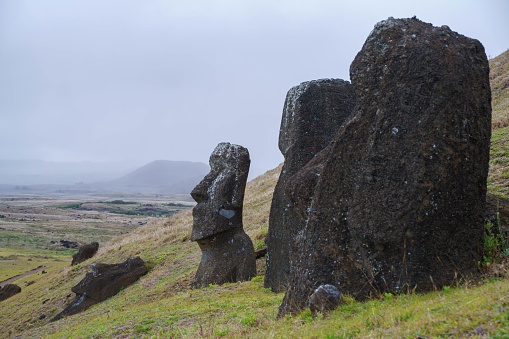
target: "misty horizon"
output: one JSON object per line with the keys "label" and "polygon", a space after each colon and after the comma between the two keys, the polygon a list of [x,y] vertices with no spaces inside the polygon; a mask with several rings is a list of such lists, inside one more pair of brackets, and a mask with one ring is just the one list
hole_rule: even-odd
{"label": "misty horizon", "polygon": [[92,184],[113,181],[118,179],[148,165],[158,162],[168,162],[196,164],[202,164],[208,168],[208,164],[201,162],[175,161],[159,159],[148,163],[142,163],[126,161],[106,162],[61,162],[38,160],[0,160],[0,185],[14,185],[18,186],[25,185],[65,185]]}
{"label": "misty horizon", "polygon": [[340,78],[349,81],[349,67],[376,23],[389,17],[416,17],[435,26],[447,25],[454,31],[479,40],[485,46],[487,57],[495,57],[509,48],[508,3],[499,1],[376,1],[345,3],[330,0],[304,1],[266,1],[196,0],[185,2],[99,0],[54,1],[7,0],[0,3],[0,124],[3,128],[0,137],[0,159],[40,159],[44,161],[95,163],[133,161],[141,166],[157,159],[200,162],[207,163],[210,155],[219,142],[228,142],[241,145],[249,149],[251,160],[250,178],[260,175],[284,162],[278,147],[279,130],[286,93],[292,87],[306,81],[324,78]]}

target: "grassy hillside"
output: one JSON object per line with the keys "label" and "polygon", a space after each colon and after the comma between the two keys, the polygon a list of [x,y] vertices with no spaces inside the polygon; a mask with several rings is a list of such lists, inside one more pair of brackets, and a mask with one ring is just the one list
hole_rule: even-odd
{"label": "grassy hillside", "polygon": [[509,198],[509,125],[492,131],[490,158],[490,166],[488,182],[488,190],[498,195]]}
{"label": "grassy hillside", "polygon": [[[205,307],[211,302],[210,295],[206,301],[200,297],[211,292],[201,291],[189,291],[189,285],[193,278],[200,258],[201,253],[196,243],[189,241],[192,224],[191,210],[173,217],[163,222],[154,222],[138,229],[123,237],[116,238],[100,249],[94,260],[109,263],[115,263],[137,255],[149,263],[150,272],[137,283],[113,298],[95,307],[81,315],[64,319],[55,323],[47,323],[49,319],[63,309],[72,298],[70,288],[80,281],[89,269],[87,263],[54,271],[37,277],[32,285],[25,287],[21,293],[5,301],[0,303],[0,332],[14,336],[23,331],[25,337],[43,337],[53,333],[58,333],[57,337],[84,337],[96,333],[111,336],[118,332],[136,333],[146,323],[160,322],[152,312],[164,304],[174,310],[166,314],[163,326],[165,333],[172,333],[173,323],[185,322],[179,329],[182,333],[197,334],[196,330],[203,322]],[[281,169],[279,167],[248,183],[245,200],[244,227],[255,245],[262,243],[268,228],[268,217],[273,190]],[[244,309],[252,309],[247,306],[252,300],[252,293],[243,284],[236,284],[226,289],[233,290],[238,288],[249,291],[241,298],[248,298],[244,303]],[[188,310],[180,312],[177,320],[165,319],[171,314],[175,313],[176,305],[189,306]],[[262,289],[260,293],[264,293],[267,298],[274,299],[273,295]],[[263,274],[264,266],[263,259],[259,264],[260,275]],[[272,303],[277,307],[280,301],[275,299]],[[259,288],[263,282],[252,283]],[[190,304],[182,303],[181,298]],[[117,320],[111,322],[112,316]]]}
{"label": "grassy hillside", "polygon": [[492,127],[493,127],[491,144],[490,165],[490,173],[488,181],[488,189],[494,193],[509,198],[509,49],[506,52],[490,60],[490,81],[492,92]]}
{"label": "grassy hillside", "polygon": [[492,93],[492,104],[493,110],[492,123],[493,129],[503,128],[509,126],[509,49],[507,51],[489,61],[490,67],[490,81]]}
{"label": "grassy hillside", "polygon": [[[464,281],[461,285],[447,287],[440,291],[424,294],[387,295],[368,302],[357,302],[347,296],[344,304],[326,318],[320,316],[313,321],[308,309],[298,316],[276,320],[275,315],[284,294],[275,294],[263,288],[264,260],[257,261],[259,275],[248,282],[212,286],[199,290],[188,289],[200,260],[200,251],[197,245],[189,240],[192,224],[191,210],[162,221],[153,222],[126,235],[113,240],[101,249],[93,261],[117,263],[137,254],[147,262],[150,269],[147,275],[115,296],[81,314],[65,318],[55,323],[49,323],[48,319],[60,311],[74,297],[69,289],[83,278],[90,261],[74,267],[55,268],[44,275],[31,278],[36,282],[24,288],[22,293],[0,303],[0,332],[8,337],[39,338],[72,338],[189,337],[287,338],[308,337],[332,338],[401,337],[411,338],[424,337],[509,337],[509,284],[507,260],[503,257],[483,268],[485,271],[480,281]],[[501,195],[508,196],[509,132],[507,102],[507,87],[501,79],[507,79],[506,61],[507,53],[490,61],[496,76],[492,76],[494,119],[490,169],[489,190]],[[268,217],[273,190],[281,170],[280,166],[247,184],[244,213],[244,228],[256,246],[261,246],[268,229]]]}

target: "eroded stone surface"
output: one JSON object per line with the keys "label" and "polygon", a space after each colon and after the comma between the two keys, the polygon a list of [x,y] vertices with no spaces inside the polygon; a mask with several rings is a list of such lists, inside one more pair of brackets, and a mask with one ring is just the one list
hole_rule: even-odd
{"label": "eroded stone surface", "polygon": [[290,89],[286,97],[279,136],[279,148],[285,159],[281,173],[273,195],[269,220],[269,230],[265,241],[268,251],[265,279],[264,283],[266,288],[271,288],[273,292],[280,292],[286,289],[290,268],[290,248],[293,237],[305,226],[305,220],[299,216],[285,193],[285,187],[288,180],[318,153],[328,145],[346,119],[351,113],[355,104],[355,95],[353,87],[349,82],[338,79],[321,79],[302,83]]}
{"label": "eroded stone surface", "polygon": [[241,146],[228,143],[220,143],[212,153],[209,161],[211,169],[210,173],[192,190],[191,195],[197,203],[193,210],[193,227],[191,240],[197,242],[202,252],[201,261],[194,280],[192,286],[198,288],[214,284],[247,280],[256,275],[256,261],[252,242],[243,229],[242,219],[243,201],[250,163],[248,150]]}
{"label": "eroded stone surface", "polygon": [[7,299],[21,292],[21,288],[17,285],[13,284],[8,284],[0,288],[0,301],[6,300]]}
{"label": "eroded stone surface", "polygon": [[125,262],[117,264],[107,264],[99,263],[90,265],[92,271],[87,273],[81,281],[70,290],[76,294],[75,299],[61,312],[54,317],[51,321],[55,321],[60,319],[65,316],[76,314],[84,311],[93,305],[103,301],[112,296],[118,293],[121,289],[130,285],[137,281],[140,277],[147,273],[147,269],[144,261],[139,257],[134,257],[126,260]]}
{"label": "eroded stone surface", "polygon": [[341,291],[361,300],[388,291],[412,290],[425,291],[453,283],[457,279],[475,274],[482,250],[491,121],[489,67],[483,46],[477,41],[453,32],[446,26],[434,27],[417,19],[389,19],[377,24],[349,69],[357,95],[357,104],[351,117],[330,145],[293,177],[287,185],[287,193],[298,206],[310,208],[306,225],[295,241],[299,251],[293,254],[290,281],[279,314],[302,310],[315,286],[326,284],[341,286]]}
{"label": "eroded stone surface", "polygon": [[337,308],[341,302],[341,292],[337,287],[332,285],[326,284],[318,287],[309,298],[309,307],[313,317],[315,317],[318,312],[324,314]]}
{"label": "eroded stone surface", "polygon": [[77,253],[73,255],[71,266],[73,266],[85,261],[93,257],[97,252],[99,247],[99,243],[95,242],[93,242],[89,244],[82,245]]}

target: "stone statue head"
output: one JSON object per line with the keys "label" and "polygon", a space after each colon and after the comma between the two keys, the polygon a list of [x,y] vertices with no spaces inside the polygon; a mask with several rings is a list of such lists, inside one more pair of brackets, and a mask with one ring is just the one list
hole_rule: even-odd
{"label": "stone statue head", "polygon": [[211,155],[209,161],[211,170],[199,184],[192,190],[191,195],[197,203],[193,210],[193,228],[191,238],[192,241],[197,241],[231,229],[242,227],[242,211],[245,188],[249,170],[250,162],[249,154],[247,149],[241,146],[228,143],[219,143]]}

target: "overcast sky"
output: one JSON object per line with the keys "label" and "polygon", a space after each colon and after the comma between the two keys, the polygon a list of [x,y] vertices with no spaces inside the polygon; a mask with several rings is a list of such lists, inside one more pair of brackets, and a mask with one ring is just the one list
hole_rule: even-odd
{"label": "overcast sky", "polygon": [[227,141],[249,148],[252,161],[251,173],[257,175],[278,165],[283,159],[278,149],[278,135],[284,99],[288,89],[304,81],[322,78],[341,78],[349,81],[349,66],[375,24],[388,17],[416,17],[437,26],[447,25],[453,30],[483,42],[488,56],[495,57],[509,48],[509,1],[393,1],[205,0],[28,0],[0,0],[0,159],[37,159],[55,161],[109,161],[132,160],[143,163],[158,159],[206,161],[218,142]]}

